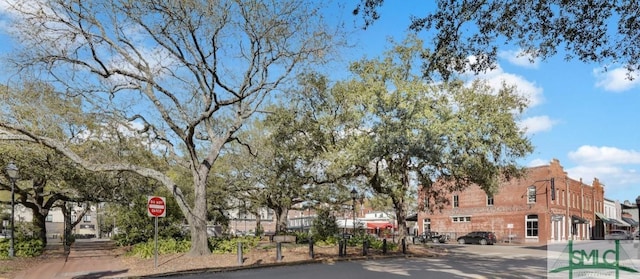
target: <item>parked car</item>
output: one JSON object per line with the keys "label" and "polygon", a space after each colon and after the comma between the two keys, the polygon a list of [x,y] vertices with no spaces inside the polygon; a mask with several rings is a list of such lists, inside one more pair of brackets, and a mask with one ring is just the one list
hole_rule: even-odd
{"label": "parked car", "polygon": [[635,238],[637,239],[640,239],[640,230],[636,230],[634,236],[635,234]]}
{"label": "parked car", "polygon": [[612,230],[606,235],[605,236],[605,240],[631,240],[634,238],[633,237],[628,231],[622,230]]}
{"label": "parked car", "polygon": [[416,239],[422,243],[426,243],[430,242],[435,243],[445,243],[448,239],[447,235],[442,235],[437,232],[426,232],[422,234],[421,234],[416,237]]}
{"label": "parked car", "polygon": [[463,236],[457,238],[457,242],[460,244],[478,244],[485,245],[489,244],[492,245],[496,243],[496,238],[495,233],[486,231],[475,231],[467,234]]}

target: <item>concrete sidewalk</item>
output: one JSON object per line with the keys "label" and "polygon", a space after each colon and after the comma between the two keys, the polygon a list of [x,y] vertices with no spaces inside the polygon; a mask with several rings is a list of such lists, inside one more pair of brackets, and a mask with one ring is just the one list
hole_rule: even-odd
{"label": "concrete sidewalk", "polygon": [[103,278],[126,278],[127,269],[123,265],[116,251],[116,244],[109,240],[86,240],[78,239],[72,246],[68,257],[54,257],[50,260],[21,272],[14,278],[19,279],[80,279]]}

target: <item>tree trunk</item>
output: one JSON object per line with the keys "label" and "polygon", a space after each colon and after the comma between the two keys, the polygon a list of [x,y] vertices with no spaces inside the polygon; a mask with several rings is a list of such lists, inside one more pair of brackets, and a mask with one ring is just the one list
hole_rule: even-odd
{"label": "tree trunk", "polygon": [[48,210],[46,210],[46,214],[43,214],[37,210],[32,210],[33,212],[33,223],[35,227],[39,231],[35,232],[37,233],[38,240],[39,238],[46,247],[47,241],[46,219],[46,218],[48,214]]}
{"label": "tree trunk", "polygon": [[62,241],[64,249],[64,253],[68,255],[70,251],[70,245],[72,244],[71,233],[72,229],[71,220],[71,216],[70,211],[67,207],[67,203],[65,201],[61,207],[63,215],[64,222],[64,226],[63,237]]}
{"label": "tree trunk", "polygon": [[193,210],[190,212],[183,212],[187,216],[187,220],[189,224],[191,237],[191,248],[189,252],[189,256],[197,256],[210,255],[211,251],[208,245],[207,222],[207,212],[206,189],[206,180],[195,182],[195,198]]}
{"label": "tree trunk", "polygon": [[404,199],[402,198],[398,199],[394,197],[392,199],[394,206],[395,211],[398,224],[398,239],[400,240],[404,238],[407,234],[406,217],[406,212],[404,208]]}
{"label": "tree trunk", "polygon": [[276,234],[286,234],[287,230],[287,222],[288,218],[287,217],[288,213],[288,209],[286,208],[277,208],[273,211],[275,211],[277,220],[276,225]]}
{"label": "tree trunk", "polygon": [[261,225],[261,217],[259,212],[255,212],[254,215],[256,219],[255,235],[258,236],[263,236],[261,235],[265,232],[264,231]]}
{"label": "tree trunk", "polygon": [[[44,189],[46,184],[46,180],[42,179],[34,179],[32,185],[34,195],[33,196],[34,203],[30,207],[32,211],[33,218],[33,222],[34,226],[38,229],[37,236],[43,243],[46,247],[47,242],[47,238],[46,236],[47,232],[46,227],[46,218],[49,212],[49,208],[46,204],[53,205],[53,202],[49,202],[45,203],[44,194]],[[54,201],[56,199],[51,199]]]}

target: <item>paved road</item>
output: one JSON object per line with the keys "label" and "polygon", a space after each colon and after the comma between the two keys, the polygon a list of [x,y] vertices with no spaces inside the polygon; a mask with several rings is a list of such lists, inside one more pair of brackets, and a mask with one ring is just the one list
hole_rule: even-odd
{"label": "paved road", "polygon": [[546,249],[539,247],[487,246],[471,245],[442,245],[449,250],[449,255],[437,258],[402,258],[360,261],[341,261],[333,263],[299,265],[271,268],[260,268],[229,272],[202,274],[195,274],[169,278],[195,279],[204,278],[236,279],[242,278],[278,279],[283,278],[336,279],[340,278],[357,279],[421,278],[546,278]]}

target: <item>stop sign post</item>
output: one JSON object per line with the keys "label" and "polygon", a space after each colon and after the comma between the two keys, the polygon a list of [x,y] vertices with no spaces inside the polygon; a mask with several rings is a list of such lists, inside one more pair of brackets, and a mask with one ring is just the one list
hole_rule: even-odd
{"label": "stop sign post", "polygon": [[155,217],[155,252],[154,263],[156,269],[158,265],[158,217],[166,217],[166,201],[165,197],[153,196],[148,196],[147,212],[150,217]]}
{"label": "stop sign post", "polygon": [[165,217],[166,215],[166,201],[164,197],[153,196],[149,196],[148,198],[148,202],[147,206],[148,216],[153,217]]}

